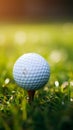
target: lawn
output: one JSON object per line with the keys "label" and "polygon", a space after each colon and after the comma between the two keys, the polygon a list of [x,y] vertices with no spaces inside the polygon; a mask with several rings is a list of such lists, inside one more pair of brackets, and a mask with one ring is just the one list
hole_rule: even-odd
{"label": "lawn", "polygon": [[[71,23],[58,23],[52,24],[48,23],[50,24],[12,24],[14,25],[8,24],[5,25],[1,24],[0,27],[0,130],[63,130],[68,129],[73,130],[73,24]],[[38,53],[41,55],[47,60],[49,64],[51,69],[51,73],[49,82],[41,89],[36,91],[34,99],[34,101],[31,106],[28,103],[26,99],[27,99],[27,92],[18,86],[14,81],[12,72],[13,70],[13,66],[18,57],[25,53],[29,53],[27,52],[33,52]]]}

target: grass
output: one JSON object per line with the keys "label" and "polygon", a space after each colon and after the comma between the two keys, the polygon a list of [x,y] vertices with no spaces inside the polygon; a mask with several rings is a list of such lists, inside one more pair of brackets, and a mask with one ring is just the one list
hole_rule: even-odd
{"label": "grass", "polygon": [[[31,25],[26,24],[20,25],[0,25],[0,130],[53,130],[63,130],[68,129],[72,130],[73,128],[73,48],[73,24],[71,23],[63,23],[61,24],[45,24],[39,25],[41,24]],[[50,79],[46,86],[36,92],[33,104],[30,106],[26,100],[27,96],[27,92],[18,86],[15,82],[12,74],[13,66],[17,58],[23,54],[30,52],[35,52],[41,54],[47,60],[50,65],[51,70],[51,74]]]}

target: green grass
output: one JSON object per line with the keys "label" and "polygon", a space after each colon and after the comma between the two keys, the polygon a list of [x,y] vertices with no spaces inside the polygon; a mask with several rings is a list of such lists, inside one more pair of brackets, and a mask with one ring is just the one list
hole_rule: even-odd
{"label": "green grass", "polygon": [[[0,130],[63,130],[68,129],[72,130],[73,128],[73,24],[68,23],[64,24],[45,24],[39,25],[41,24],[32,25],[34,24],[12,25],[0,25]],[[50,79],[46,86],[36,92],[33,104],[30,106],[26,100],[27,96],[27,92],[18,86],[15,82],[12,74],[13,66],[17,58],[23,54],[30,52],[35,52],[41,54],[47,60],[50,65],[51,70],[51,74]]]}

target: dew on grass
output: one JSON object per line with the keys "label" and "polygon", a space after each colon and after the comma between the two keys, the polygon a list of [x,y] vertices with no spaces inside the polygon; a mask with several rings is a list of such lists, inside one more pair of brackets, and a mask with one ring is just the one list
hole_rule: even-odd
{"label": "dew on grass", "polygon": [[71,98],[70,101],[73,102],[73,98]]}
{"label": "dew on grass", "polygon": [[15,92],[16,91],[12,91],[13,95]]}
{"label": "dew on grass", "polygon": [[63,100],[62,103],[63,106],[65,104]]}
{"label": "dew on grass", "polygon": [[5,84],[8,84],[10,81],[10,79],[8,78],[5,79]]}
{"label": "dew on grass", "polygon": [[11,96],[10,99],[11,101],[13,98],[13,96]]}
{"label": "dew on grass", "polygon": [[59,81],[55,81],[55,86],[58,87],[59,87]]}
{"label": "dew on grass", "polygon": [[11,102],[7,101],[7,105],[11,104],[9,103]]}

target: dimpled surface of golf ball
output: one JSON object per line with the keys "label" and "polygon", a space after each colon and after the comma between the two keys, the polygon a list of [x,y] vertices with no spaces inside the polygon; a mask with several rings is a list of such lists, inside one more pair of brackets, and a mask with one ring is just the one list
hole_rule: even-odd
{"label": "dimpled surface of golf ball", "polygon": [[50,76],[50,68],[48,63],[43,57],[38,54],[34,53],[29,53],[25,54],[20,57],[19,58],[15,63],[13,69],[13,76],[17,84],[27,90],[36,90],[42,87],[47,83]]}

